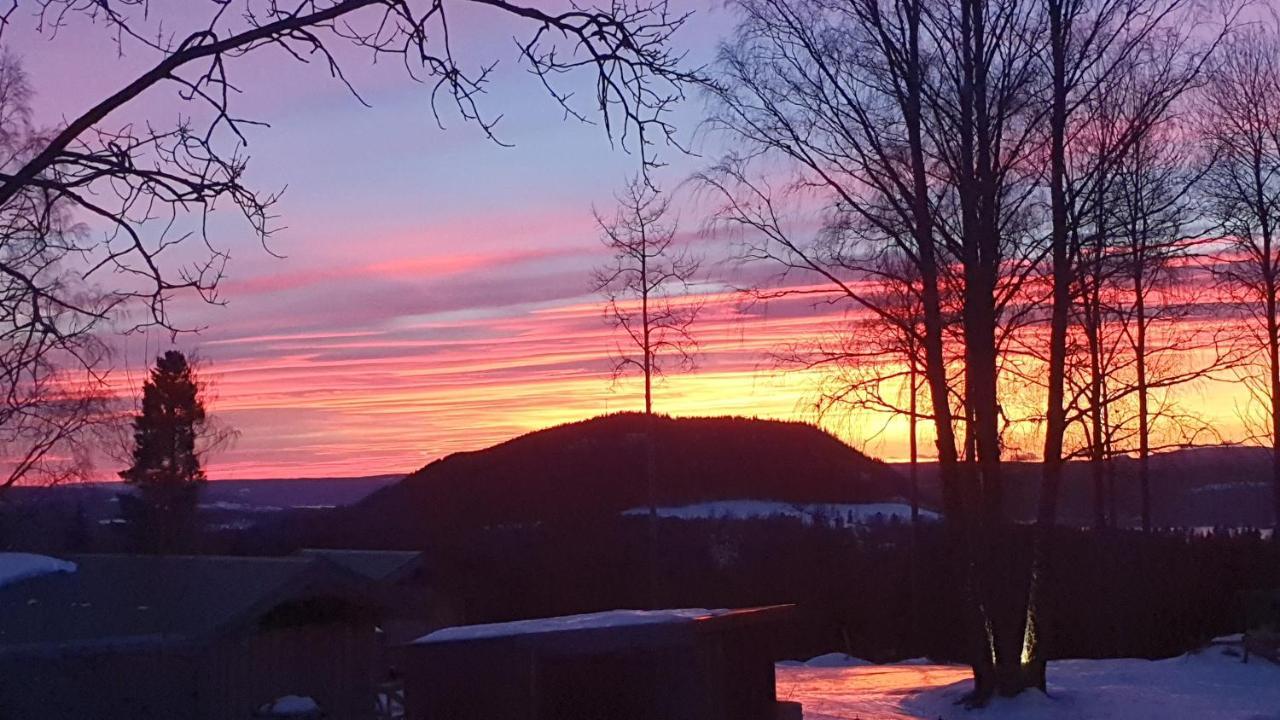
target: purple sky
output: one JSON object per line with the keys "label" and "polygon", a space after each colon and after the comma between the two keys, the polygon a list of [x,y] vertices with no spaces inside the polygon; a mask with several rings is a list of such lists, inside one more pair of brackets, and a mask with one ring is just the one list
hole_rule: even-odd
{"label": "purple sky", "polygon": [[[590,289],[589,269],[604,258],[590,208],[610,208],[612,195],[638,167],[638,159],[611,145],[602,128],[571,121],[516,61],[514,38],[528,29],[489,9],[470,8],[452,18],[453,41],[463,57],[503,61],[482,106],[503,117],[497,132],[508,148],[486,139],[477,127],[446,111],[442,132],[430,112],[428,87],[412,82],[393,62],[373,66],[355,51],[340,52],[347,74],[371,108],[363,107],[318,64],[303,67],[275,50],[253,55],[231,67],[239,114],[271,125],[249,133],[250,183],[264,191],[288,187],[277,209],[284,227],[270,244],[281,260],[263,251],[244,224],[225,211],[214,219],[214,239],[233,255],[221,291],[224,308],[179,301],[175,318],[180,324],[207,328],[176,343],[202,357],[215,384],[214,412],[243,432],[239,443],[212,460],[213,477],[351,474],[408,471],[446,452],[477,448],[547,424],[637,406],[633,385],[610,386],[607,368],[613,342]],[[120,54],[110,31],[77,19],[52,37],[37,34],[32,19],[19,12],[4,39],[22,59],[38,93],[34,107],[43,125],[75,116],[154,62],[154,53],[130,42]],[[697,374],[664,385],[657,406],[677,413],[792,415],[805,396],[803,382],[769,377],[768,337],[744,341],[743,318],[758,323],[759,310],[744,315],[728,298],[713,311],[704,339],[707,350]],[[695,158],[665,147],[659,181],[673,190],[690,242],[700,242],[696,203],[679,183],[717,151],[695,133],[702,101],[694,96],[675,113],[683,141],[705,154]],[[698,3],[697,14],[676,38],[693,65],[708,61],[732,21],[729,12]],[[106,123],[167,122],[195,111],[168,87],[154,90]],[[168,335],[150,332],[120,340],[121,391],[136,385],[149,358],[169,345]],[[212,4],[154,2],[148,26],[176,28]],[[771,311],[785,339],[799,322],[812,329],[826,322],[803,309]],[[734,270],[720,265],[715,273],[727,279]]]}

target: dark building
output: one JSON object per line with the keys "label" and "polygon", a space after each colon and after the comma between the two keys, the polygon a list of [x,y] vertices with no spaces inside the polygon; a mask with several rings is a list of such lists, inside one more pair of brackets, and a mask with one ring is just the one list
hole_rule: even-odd
{"label": "dark building", "polygon": [[380,627],[388,644],[401,644],[435,629],[464,622],[464,617],[456,603],[439,592],[430,581],[429,570],[423,554],[417,551],[381,551],[338,549],[305,549],[298,551],[297,556],[324,559],[365,579],[368,591],[378,604],[380,612]]}
{"label": "dark building", "polygon": [[378,683],[384,675],[376,606],[365,591],[368,580],[333,562],[313,557],[266,558],[90,555],[70,557],[76,571],[43,575],[0,586],[0,718],[135,720],[146,718],[196,720],[248,720],[278,697],[312,698],[328,718],[372,718]]}
{"label": "dark building", "polygon": [[399,585],[422,577],[424,570],[423,553],[416,551],[391,551],[336,549],[316,549],[308,548],[297,551],[297,556],[327,560],[373,582],[391,585]]}
{"label": "dark building", "polygon": [[407,711],[409,720],[600,720],[773,720],[787,715],[776,700],[774,666],[788,606],[730,610],[619,611],[516,622],[446,628],[402,647],[399,665],[404,672]]}

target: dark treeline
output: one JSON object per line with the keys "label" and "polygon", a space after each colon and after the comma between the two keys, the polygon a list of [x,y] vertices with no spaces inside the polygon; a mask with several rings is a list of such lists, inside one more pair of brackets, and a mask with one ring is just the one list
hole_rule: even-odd
{"label": "dark treeline", "polygon": [[[883,523],[853,530],[832,519],[833,527],[807,526],[791,519],[662,521],[658,539],[661,564],[657,599],[666,606],[731,607],[783,603],[798,605],[785,652],[798,659],[836,650],[881,662],[916,657],[964,661],[967,632],[948,580],[945,528],[940,524]],[[1247,623],[1245,593],[1280,585],[1280,547],[1248,529],[1198,535],[1183,531],[1098,531],[1058,529],[1053,533],[1053,550],[1062,568],[1052,576],[1052,657],[1170,657],[1199,647],[1214,636],[1239,632]],[[644,564],[650,540],[646,518],[593,516],[573,521],[442,534],[426,545],[433,587],[471,623],[645,606],[651,593]],[[8,546],[45,552],[120,551],[125,537],[114,527],[87,527],[74,506],[61,506],[21,518],[8,517],[3,526],[17,530],[0,538]],[[201,552],[274,556],[319,543],[335,519],[332,511],[299,512],[290,522],[278,522],[254,531],[210,532],[203,537]],[[1026,542],[1005,543],[997,560],[1025,573],[1031,561],[1030,527],[1021,527]],[[361,544],[346,536],[341,545]]]}
{"label": "dark treeline", "polygon": [[[660,521],[656,602],[662,606],[729,607],[792,603],[798,606],[787,638],[786,655],[800,659],[835,650],[881,662],[916,657],[961,661],[967,659],[965,609],[950,586],[951,540],[943,523],[889,522],[854,528],[833,516],[812,527],[791,519]],[[343,509],[281,512],[274,520],[250,529],[208,527],[194,551],[219,554],[282,555],[310,546],[419,548],[427,552],[432,588],[469,623],[646,606],[653,600],[645,562],[653,539],[646,517],[596,513],[559,516],[556,520],[433,532],[426,528],[411,540],[372,526],[350,525]],[[1245,593],[1280,585],[1280,547],[1254,530],[1230,530],[1198,535],[1187,531],[1092,530],[1056,528],[1048,539],[1058,565],[1046,593],[1055,622],[1047,628],[1051,657],[1168,657],[1198,648],[1214,636],[1238,632],[1247,625]],[[45,552],[112,552],[127,548],[127,534],[85,516],[84,504],[42,504],[36,513],[10,508],[0,520],[0,542],[9,548]],[[1012,583],[1028,572],[1033,558],[1032,526],[1014,526],[991,560],[1007,565]]]}
{"label": "dark treeline", "polygon": [[[783,603],[798,604],[787,653],[801,659],[832,650],[880,661],[924,656],[964,661],[966,633],[954,595],[946,586],[946,533],[940,525],[926,524],[914,546],[910,524],[887,524],[863,530],[805,526],[794,520],[664,521],[658,536],[664,564],[659,579],[659,600],[672,607],[731,607]],[[1053,535],[1053,551],[1063,564],[1052,580],[1053,657],[1169,657],[1198,647],[1214,636],[1238,631],[1245,625],[1243,592],[1280,583],[1280,549],[1249,531],[1202,537],[1173,533],[1057,531]],[[648,537],[643,517],[474,532],[449,538],[429,549],[436,587],[465,610],[468,623],[642,606],[649,596],[644,567]],[[1026,571],[1031,559],[1031,542],[1003,544],[998,561]]]}

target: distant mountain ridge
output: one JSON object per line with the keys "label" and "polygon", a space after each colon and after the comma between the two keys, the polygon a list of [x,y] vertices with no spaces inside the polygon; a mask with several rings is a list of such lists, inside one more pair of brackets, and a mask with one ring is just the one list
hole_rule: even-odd
{"label": "distant mountain ridge", "polygon": [[[1270,448],[1241,446],[1210,446],[1176,450],[1152,455],[1150,463],[1153,524],[1157,527],[1270,527],[1274,521],[1272,517]],[[1091,526],[1094,519],[1092,467],[1086,461],[1071,461],[1065,467],[1059,503],[1059,522],[1066,525]],[[1010,461],[1003,464],[1007,509],[1012,519],[1028,522],[1034,519],[1039,495],[1041,462]],[[1140,527],[1140,495],[1137,459],[1121,456],[1113,461],[1115,507],[1122,527]],[[928,502],[936,505],[940,497],[935,462],[921,463],[921,492]],[[893,465],[905,474],[905,464]]]}
{"label": "distant mountain ridge", "polygon": [[[618,514],[647,503],[645,416],[637,413],[619,413],[536,431],[480,451],[457,453],[433,462],[394,485],[383,488],[348,510],[344,522],[389,536],[410,536],[423,527],[495,526]],[[734,417],[678,418],[655,416],[653,420],[658,505],[671,506],[726,499],[754,499],[801,503],[870,503],[900,500],[906,495],[905,479],[888,465],[864,455],[817,427],[804,423]]]}
{"label": "distant mountain ridge", "polygon": [[[251,505],[287,507],[328,505],[340,506],[354,503],[381,487],[395,482],[404,477],[403,473],[350,477],[317,477],[211,480],[201,490],[201,502],[220,502],[238,500]],[[62,484],[51,487],[18,485],[6,491],[4,500],[11,503],[46,502],[82,502],[95,503],[101,498],[110,498],[121,492],[133,492],[133,488],[121,481],[96,481],[92,482]]]}

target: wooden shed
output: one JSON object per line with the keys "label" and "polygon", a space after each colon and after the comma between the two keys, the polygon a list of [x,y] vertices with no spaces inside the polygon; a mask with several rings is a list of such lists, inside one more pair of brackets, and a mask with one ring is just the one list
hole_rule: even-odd
{"label": "wooden shed", "polygon": [[701,720],[774,720],[780,715],[775,693],[774,665],[789,605],[731,610],[618,611],[442,629],[401,648],[399,666],[404,674],[407,711],[409,720]]}
{"label": "wooden shed", "polygon": [[375,610],[363,593],[364,581],[332,563],[314,558],[183,557],[128,555],[71,556],[76,571],[41,576],[0,587],[0,717],[51,720],[178,718],[185,720],[250,720],[280,697],[311,698],[329,718],[368,718],[374,716],[376,684],[382,674]]}

